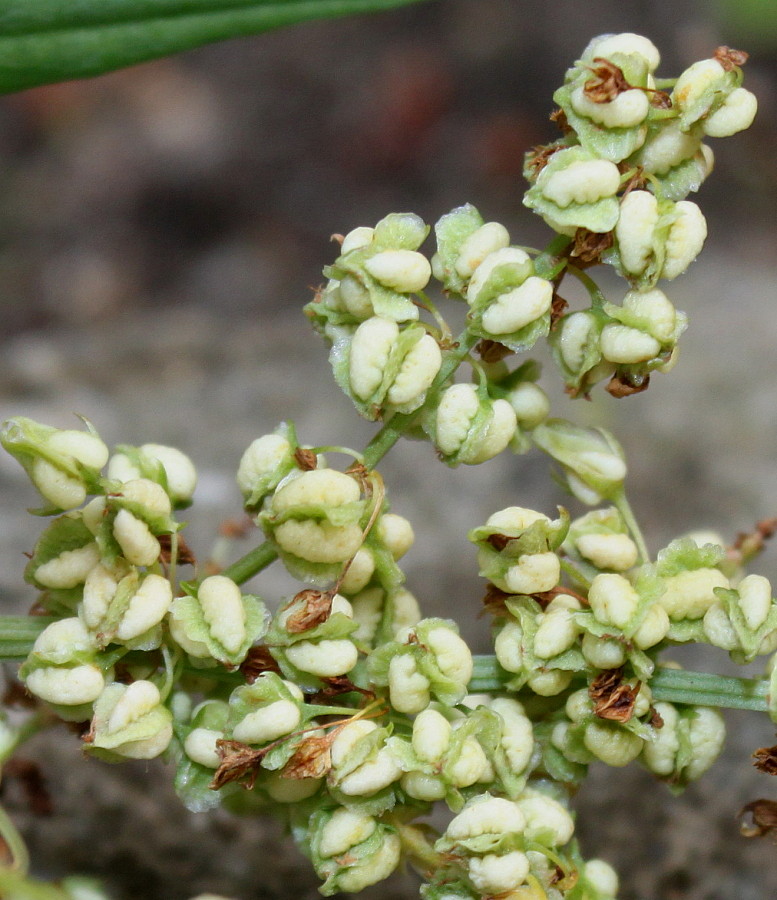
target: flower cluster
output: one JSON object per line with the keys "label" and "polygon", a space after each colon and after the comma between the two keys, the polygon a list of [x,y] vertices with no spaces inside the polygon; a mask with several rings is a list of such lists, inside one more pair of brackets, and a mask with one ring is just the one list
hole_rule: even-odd
{"label": "flower cluster", "polygon": [[[705,138],[726,136],[750,125],[756,101],[741,85],[742,55],[723,47],[672,82],[655,80],[659,52],[647,39],[625,33],[594,39],[555,95],[564,137],[528,156],[526,202],[559,234],[544,253],[514,245],[506,229],[467,203],[444,215],[434,227],[436,247],[430,256],[420,250],[431,229],[413,213],[395,214],[338,238],[340,252],[306,313],[330,345],[335,379],[364,417],[384,425],[362,455],[341,447],[304,447],[289,422],[251,442],[236,473],[245,508],[265,542],[222,572],[210,567],[181,582],[177,570],[196,563],[173,513],[191,503],[197,477],[190,459],[176,449],[155,444],[109,450],[94,430],[59,430],[17,417],[4,424],[0,440],[24,467],[44,502],[39,514],[54,516],[31,554],[24,577],[39,593],[40,628],[19,673],[28,691],[65,719],[82,723],[87,751],[109,761],[164,756],[175,764],[175,789],[190,810],[270,811],[284,819],[321,880],[323,895],[360,890],[385,878],[405,859],[425,875],[424,900],[486,900],[494,897],[554,900],[615,900],[619,881],[607,863],[580,857],[569,799],[592,761],[619,767],[636,760],[676,790],[704,774],[721,749],[725,729],[719,712],[670,687],[679,670],[660,653],[686,642],[711,644],[742,663],[777,652],[777,605],[768,579],[744,572],[747,553],[729,552],[716,537],[680,537],[651,558],[625,497],[625,453],[610,433],[552,417],[535,361],[506,362],[547,337],[569,394],[585,394],[604,377],[617,397],[643,390],[652,371],[669,369],[686,320],[656,283],[680,276],[703,246],[707,226],[697,206],[684,198],[712,169]],[[447,465],[483,463],[505,450],[540,449],[558,464],[568,493],[593,509],[574,519],[560,506],[556,518],[518,505],[503,507],[470,532],[493,621],[494,658],[476,659],[453,619],[424,617],[399,564],[415,540],[412,523],[389,508],[377,461],[400,435],[428,439]],[[241,585],[276,559],[305,587],[269,607]],[[613,265],[630,285],[620,304],[609,303],[583,269],[600,262]],[[465,328],[457,340],[425,291],[432,281],[464,310]],[[590,295],[591,308],[568,312],[559,287],[567,275],[578,278]],[[413,823],[439,802],[446,806],[449,820],[439,834]],[[777,666],[772,660],[766,704],[777,721]],[[326,458],[342,453],[354,460],[343,472]],[[463,362],[473,370],[470,379],[455,379]]]}

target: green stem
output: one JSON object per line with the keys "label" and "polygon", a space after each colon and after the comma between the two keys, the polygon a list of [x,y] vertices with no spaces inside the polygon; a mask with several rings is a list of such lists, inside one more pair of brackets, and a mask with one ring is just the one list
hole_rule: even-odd
{"label": "green stem", "polygon": [[[768,713],[769,684],[766,679],[751,679],[665,668],[659,668],[649,683],[654,699],[692,705],[753,710]],[[468,687],[471,693],[505,691],[505,683],[511,676],[503,670],[493,655],[476,655],[473,660],[473,674]]]}
{"label": "green stem", "polygon": [[623,490],[620,490],[616,496],[612,498],[615,506],[621,515],[631,534],[637,546],[640,557],[640,563],[647,564],[650,560],[649,553],[641,530],[634,515],[630,505]]}
{"label": "green stem", "polygon": [[601,309],[606,301],[604,295],[599,287],[593,279],[582,270],[572,265],[567,265],[566,270],[572,275],[578,279],[585,288],[589,295],[593,309]]}
{"label": "green stem", "polygon": [[29,857],[27,849],[21,836],[16,827],[4,809],[0,805],[0,836],[12,858],[12,868],[16,872],[26,876],[29,866]]}
{"label": "green stem", "polygon": [[373,469],[382,458],[408,429],[416,422],[423,410],[435,396],[440,387],[450,378],[475,345],[481,339],[465,330],[457,340],[455,350],[447,355],[427,394],[427,400],[415,412],[404,414],[395,414],[380,430],[367,445],[364,454],[364,465],[369,470]]}
{"label": "green stem", "polygon": [[43,630],[50,624],[55,621],[55,617],[33,616],[0,616],[0,661],[20,661],[26,659],[32,649],[33,643]]}
{"label": "green stem", "polygon": [[243,584],[268,566],[277,558],[277,551],[272,544],[266,542],[252,550],[223,570],[221,574],[231,579],[238,584]]}

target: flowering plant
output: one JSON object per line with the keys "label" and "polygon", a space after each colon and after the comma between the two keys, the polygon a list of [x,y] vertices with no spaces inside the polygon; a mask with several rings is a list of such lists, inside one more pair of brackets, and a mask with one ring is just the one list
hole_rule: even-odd
{"label": "flowering plant", "polygon": [[[52,713],[80,726],[85,752],[111,762],[162,757],[172,765],[177,794],[187,808],[198,813],[218,807],[281,816],[320,878],[323,895],[362,890],[408,862],[422,876],[424,900],[610,900],[618,894],[618,876],[603,859],[584,860],[575,838],[573,796],[595,760],[618,768],[636,761],[676,791],[706,772],[724,743],[720,706],[744,707],[777,717],[777,606],[768,579],[745,570],[763,544],[755,536],[729,548],[715,535],[684,534],[651,556],[627,497],[625,452],[610,432],[551,417],[537,362],[524,355],[545,340],[570,396],[587,398],[599,384],[621,399],[647,390],[652,374],[670,372],[687,321],[660,286],[685,272],[707,237],[704,215],[688,197],[713,170],[707,139],[731,136],[751,125],[757,101],[741,82],[746,55],[723,46],[673,79],[658,79],[659,53],[648,39],[628,33],[592,39],[554,94],[561,137],[526,156],[526,203],[555,233],[544,251],[516,245],[507,230],[466,203],[438,219],[432,253],[424,251],[432,229],[413,213],[394,213],[338,237],[338,252],[304,313],[329,347],[334,378],[362,416],[381,425],[363,452],[335,445],[307,447],[290,421],[255,439],[242,455],[236,478],[247,510],[264,533],[264,542],[218,572],[202,571],[183,537],[179,515],[193,500],[197,475],[188,455],[158,443],[108,449],[91,423],[63,431],[18,416],[3,424],[0,441],[26,470],[41,499],[36,513],[50,517],[24,572],[36,592],[36,616],[0,618],[0,656],[22,660],[18,675],[34,701],[26,722],[5,721],[4,759]],[[483,464],[500,453],[537,449],[549,455],[572,499],[592,509],[580,515],[506,505],[469,531],[492,620],[493,655],[475,657],[452,619],[424,617],[399,564],[414,539],[414,525],[391,508],[378,463],[402,436],[429,441],[447,466]],[[770,657],[764,676],[745,680],[683,671],[663,653],[688,642],[722,647],[739,664]],[[40,885],[26,879],[26,854],[9,819],[0,821],[13,864],[0,870],[0,888],[19,898],[40,896]],[[292,597],[271,600],[243,586],[277,560],[301,584]],[[589,270],[611,265],[626,281],[620,303],[607,300]],[[572,310],[561,294],[566,278],[582,284],[590,305]],[[422,821],[436,804],[448,810],[447,825],[437,833]],[[96,890],[73,880],[50,896],[77,898]],[[769,830],[773,807],[753,806],[754,831]],[[764,770],[777,770],[777,748],[759,750]],[[464,325],[456,337],[449,323],[459,306]]]}

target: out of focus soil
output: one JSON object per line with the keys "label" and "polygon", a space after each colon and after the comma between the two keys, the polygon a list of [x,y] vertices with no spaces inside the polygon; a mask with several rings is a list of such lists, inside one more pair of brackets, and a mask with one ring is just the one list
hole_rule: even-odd
{"label": "out of focus soil", "polygon": [[[679,2],[442,0],[379,16],[314,24],[210,48],[92,80],[37,89],[0,100],[0,297],[0,415],[22,414],[60,426],[73,425],[73,412],[89,417],[109,443],[171,443],[189,452],[200,470],[200,486],[190,519],[190,544],[207,557],[220,521],[241,514],[233,473],[245,445],[290,418],[306,443],[363,446],[373,432],[331,384],[325,349],[299,313],[334,253],[328,237],[395,211],[415,210],[429,222],[466,200],[508,226],[517,244],[543,245],[548,229],[521,207],[523,151],[555,136],[546,116],[565,69],[595,33],[630,30],[646,34],[661,47],[666,75],[742,37],[736,19],[722,19],[715,4]],[[613,428],[631,459],[630,495],[654,550],[691,527],[713,526],[728,538],[777,512],[775,248],[777,36],[758,33],[746,75],[761,104],[753,130],[716,145],[717,170],[698,198],[709,218],[710,238],[700,261],[670,288],[670,297],[691,318],[679,365],[640,396],[618,402],[604,394],[572,407],[545,372],[557,413]],[[38,873],[53,877],[76,870],[103,878],[118,899],[182,900],[204,890],[246,899],[316,896],[316,879],[273,823],[182,811],[162,764],[107,765],[82,760],[77,739],[63,727],[32,742],[23,754],[38,761],[54,800],[50,816],[36,815],[12,778],[3,785],[6,804],[26,833]],[[750,752],[774,741],[774,727],[764,716],[735,714],[726,753],[702,781],[678,799],[634,766],[621,772],[596,768],[578,800],[578,824],[586,853],[610,859],[622,873],[622,900],[763,900],[777,895],[775,845],[740,837],[735,813],[752,798],[775,795],[775,783],[751,768]],[[478,615],[482,587],[465,533],[495,509],[514,504],[551,511],[566,500],[550,483],[540,456],[498,459],[471,470],[447,470],[424,444],[403,444],[382,465],[394,509],[414,520],[418,540],[407,561],[408,584],[430,614],[455,616],[480,653],[487,649],[487,625]],[[33,597],[20,575],[41,523],[21,512],[36,499],[13,460],[0,457],[0,587],[6,612],[26,609]],[[417,880],[405,874],[368,894],[386,899],[416,896]],[[255,587],[276,600],[292,587],[272,570]],[[692,663],[715,669],[728,665],[722,654],[699,654]],[[761,572],[777,578],[773,551],[763,556]],[[614,301],[623,285],[604,279]]]}

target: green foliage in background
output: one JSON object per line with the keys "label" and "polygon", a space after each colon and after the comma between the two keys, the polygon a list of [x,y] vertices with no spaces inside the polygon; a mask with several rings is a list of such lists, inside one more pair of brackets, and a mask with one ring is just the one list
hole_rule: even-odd
{"label": "green foliage in background", "polygon": [[0,93],[7,93],[54,82],[89,77],[225,39],[250,35],[311,20],[374,12],[408,5],[419,0],[69,0],[0,0]]}

